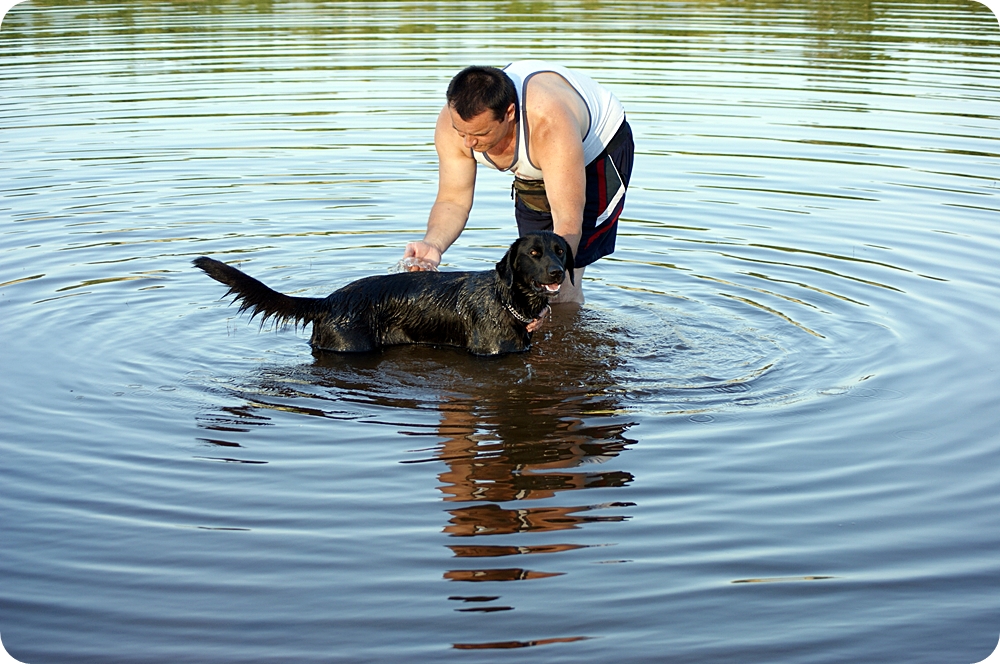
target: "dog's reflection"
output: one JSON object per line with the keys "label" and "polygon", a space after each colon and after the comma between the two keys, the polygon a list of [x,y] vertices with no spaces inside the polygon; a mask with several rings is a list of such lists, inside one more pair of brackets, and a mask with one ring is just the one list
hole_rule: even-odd
{"label": "dog's reflection", "polygon": [[[439,489],[447,502],[492,503],[455,509],[446,532],[458,536],[561,530],[602,518],[588,514],[594,506],[542,507],[513,510],[499,505],[507,502],[551,499],[561,492],[601,487],[623,487],[634,478],[628,471],[603,469],[601,464],[620,455],[633,441],[625,436],[632,423],[622,406],[612,373],[619,362],[612,338],[588,328],[578,307],[567,311],[557,309],[544,340],[532,353],[487,361],[452,352],[430,365],[427,350],[395,349],[370,360],[371,366],[359,366],[356,358],[318,353],[315,360],[340,387],[355,394],[360,387],[355,380],[345,381],[345,367],[368,374],[360,380],[368,380],[377,373],[384,380],[390,377],[417,376],[427,385],[421,392],[440,414],[435,432],[442,440],[427,458],[408,460],[404,463],[444,462]],[[400,385],[395,395],[381,398],[410,400],[413,387]]]}
{"label": "dog's reflection", "polygon": [[[449,358],[448,380],[436,383],[438,422],[434,432],[441,440],[422,457],[405,463],[438,462],[444,466],[437,476],[443,500],[452,505],[443,532],[455,538],[502,536],[495,545],[490,540],[449,544],[453,555],[473,565],[446,571],[443,578],[453,582],[498,582],[534,580],[558,576],[564,572],[503,565],[483,565],[484,559],[507,559],[511,556],[559,553],[590,546],[582,543],[536,541],[539,534],[571,531],[596,522],[619,522],[630,518],[621,511],[632,503],[572,501],[566,505],[558,497],[586,489],[625,487],[634,479],[632,474],[620,468],[617,458],[636,442],[626,436],[633,424],[615,383],[614,372],[620,362],[612,338],[592,331],[579,311],[554,315],[544,340],[528,355],[487,362],[457,356]],[[492,599],[483,606],[456,608],[457,612],[498,610]],[[451,597],[464,603],[472,601],[467,595]]]}
{"label": "dog's reflection", "polygon": [[[628,486],[634,476],[622,467],[620,457],[636,442],[626,435],[634,424],[615,377],[622,364],[614,332],[598,315],[569,306],[556,308],[531,352],[486,360],[458,350],[405,346],[371,354],[349,355],[316,353],[314,364],[272,372],[253,389],[253,412],[239,417],[249,425],[251,414],[260,419],[263,408],[335,419],[363,419],[366,413],[378,413],[381,425],[389,411],[403,434],[436,441],[402,463],[432,463],[442,467],[437,477],[447,516],[441,531],[453,540],[447,545],[455,557],[472,565],[444,572],[444,578],[454,582],[518,581],[551,577],[564,572],[531,570],[520,566],[482,566],[483,558],[510,560],[510,556],[560,553],[609,541],[551,542],[539,534],[570,532],[592,523],[625,521],[630,502],[610,501],[606,490]],[[232,411],[206,427],[231,431]],[[600,489],[597,500],[586,500],[585,489]]]}

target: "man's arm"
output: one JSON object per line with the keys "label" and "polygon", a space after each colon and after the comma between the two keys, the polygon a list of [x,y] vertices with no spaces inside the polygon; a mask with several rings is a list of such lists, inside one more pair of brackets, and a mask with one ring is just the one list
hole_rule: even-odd
{"label": "man's arm", "polygon": [[464,229],[473,203],[476,172],[476,162],[464,145],[461,138],[454,129],[446,106],[437,119],[434,140],[439,162],[439,181],[437,195],[429,215],[426,233],[422,241],[408,243],[403,257],[414,257],[438,265],[444,252],[454,243]]}
{"label": "man's arm", "polygon": [[587,110],[578,94],[557,74],[536,75],[529,83],[527,94],[530,135],[530,151],[532,160],[543,172],[546,192],[553,218],[553,231],[566,239],[575,255],[582,235],[583,212],[586,201],[586,178],[582,138],[586,131]]}

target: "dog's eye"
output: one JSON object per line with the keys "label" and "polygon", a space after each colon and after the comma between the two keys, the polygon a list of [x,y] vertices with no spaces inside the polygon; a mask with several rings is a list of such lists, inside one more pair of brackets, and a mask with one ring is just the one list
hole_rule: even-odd
{"label": "dog's eye", "polygon": [[533,250],[529,252],[531,256],[536,258],[541,256],[541,252],[538,250]]}
{"label": "dog's eye", "polygon": [[564,254],[564,250],[560,247],[557,247],[555,250],[555,254],[556,252],[557,256],[561,256]]}

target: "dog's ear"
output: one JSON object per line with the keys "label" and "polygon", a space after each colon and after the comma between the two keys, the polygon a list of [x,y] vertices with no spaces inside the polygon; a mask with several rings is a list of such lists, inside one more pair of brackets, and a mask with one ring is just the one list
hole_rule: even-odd
{"label": "dog's ear", "polygon": [[515,264],[522,238],[517,238],[502,258],[496,265],[496,270],[504,284],[510,289],[513,285],[514,276],[515,270]]}
{"label": "dog's ear", "polygon": [[569,275],[571,284],[575,285],[574,276],[575,265],[573,251],[565,241],[563,241],[565,251],[564,258],[564,268]]}

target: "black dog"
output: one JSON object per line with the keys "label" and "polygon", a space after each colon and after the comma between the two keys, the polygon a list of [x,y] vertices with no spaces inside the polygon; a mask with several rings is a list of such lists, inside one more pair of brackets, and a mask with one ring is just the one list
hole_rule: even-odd
{"label": "black dog", "polygon": [[292,297],[277,292],[235,268],[206,256],[192,262],[214,279],[229,286],[229,291],[240,304],[240,312],[251,310],[251,319],[258,315],[285,323],[314,324],[310,343],[317,349],[341,352],[363,352],[391,345],[424,343],[465,347],[477,355],[491,355],[528,350],[532,335],[526,328],[543,310],[568,273],[572,282],[574,265],[572,252],[563,238],[551,232],[533,232],[515,241],[494,270],[474,272],[407,272],[362,278],[341,288],[325,298]]}

